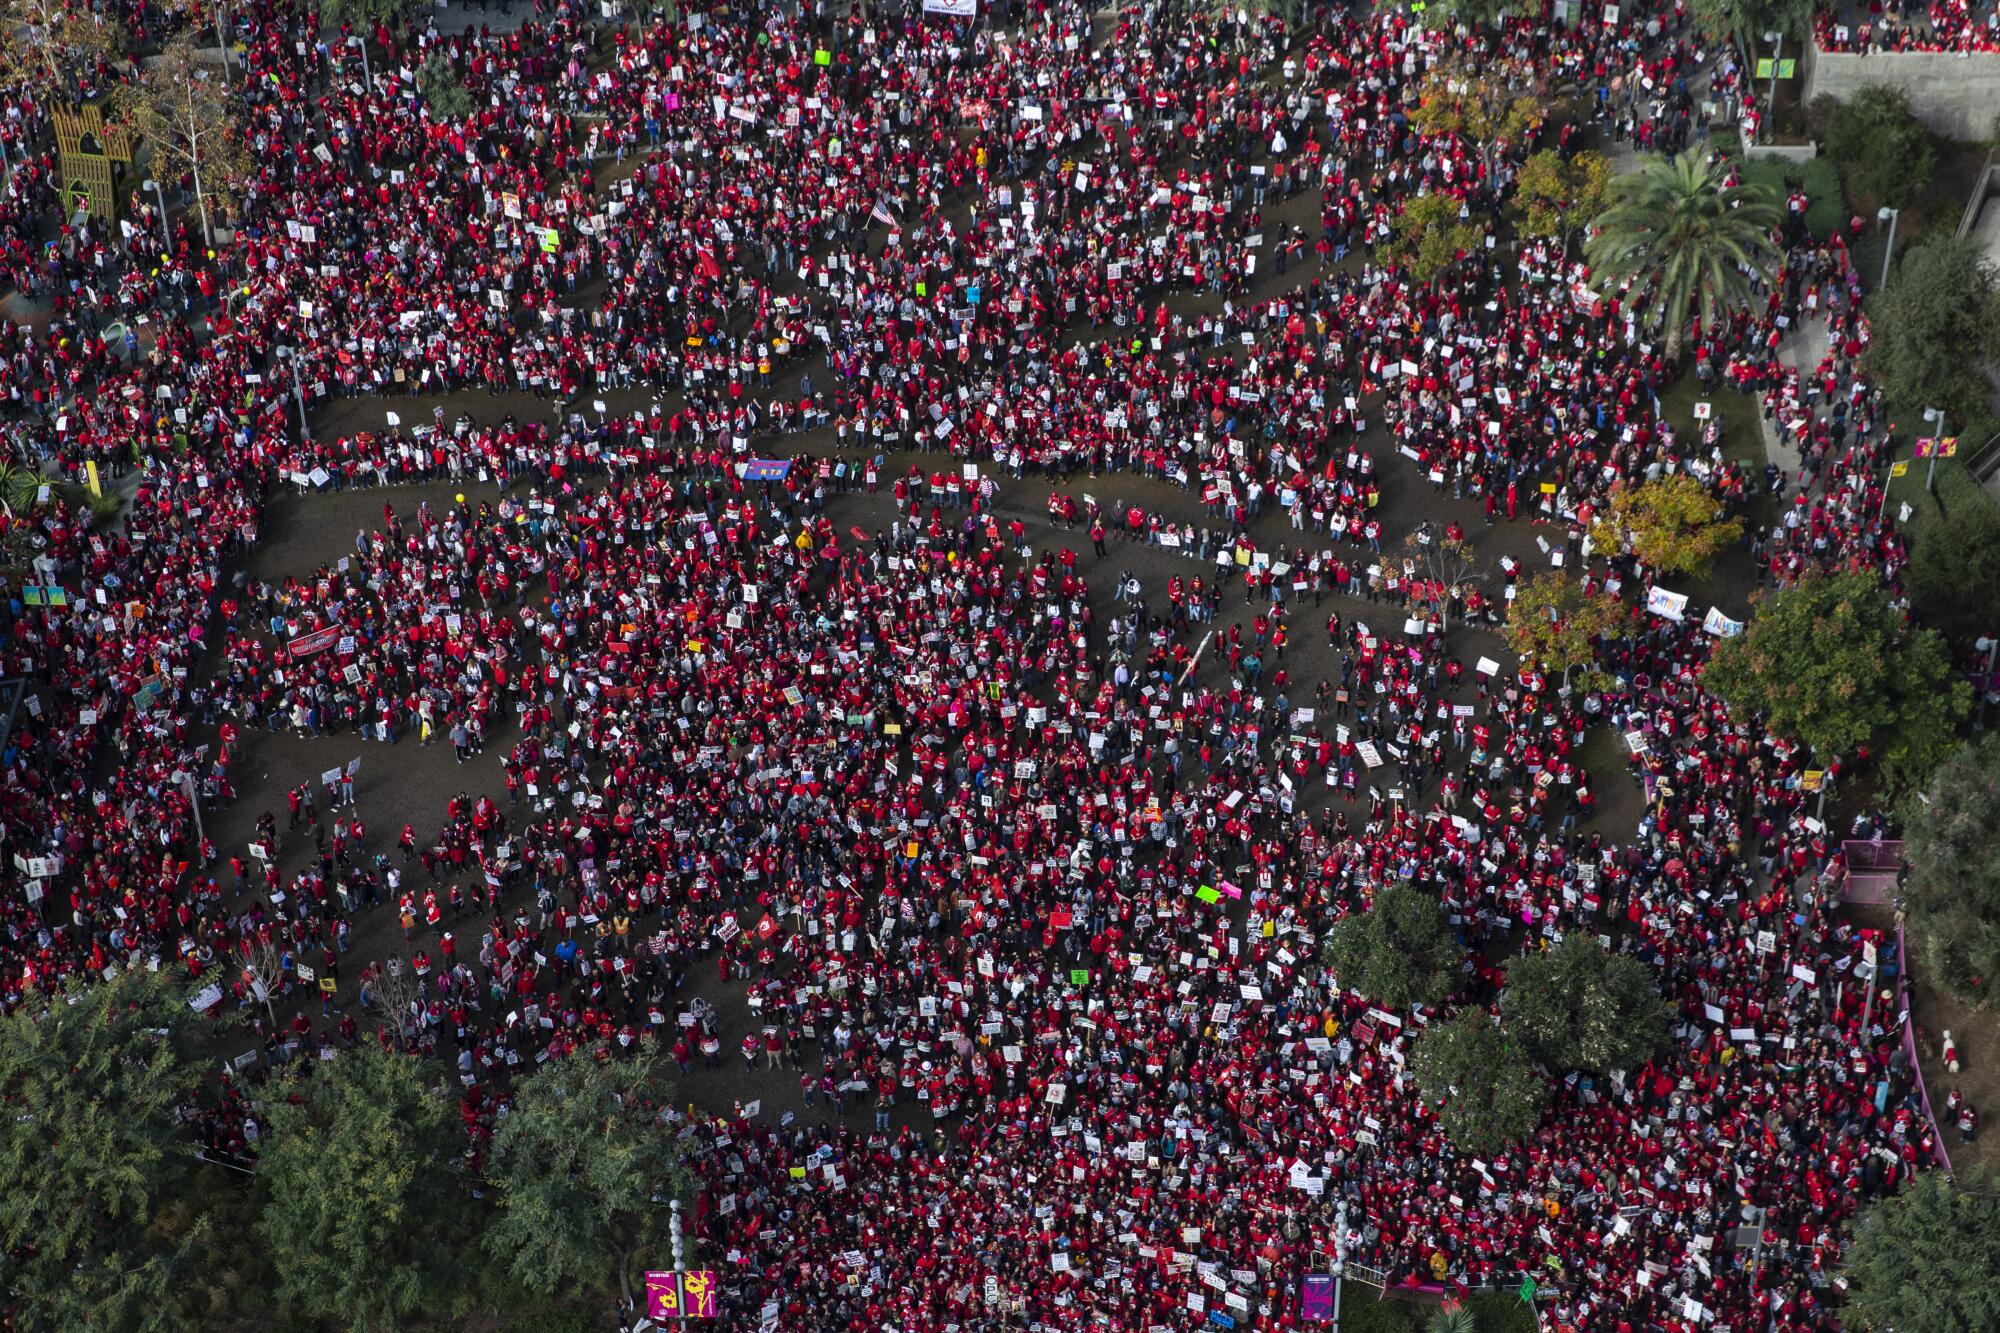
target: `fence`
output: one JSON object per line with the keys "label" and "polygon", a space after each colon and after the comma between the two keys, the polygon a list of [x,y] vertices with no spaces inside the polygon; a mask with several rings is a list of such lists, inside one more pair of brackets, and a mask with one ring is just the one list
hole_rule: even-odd
{"label": "fence", "polygon": [[1900,872],[1904,864],[1903,843],[1898,840],[1872,841],[1846,840],[1841,845],[1846,867],[1846,878],[1843,890],[1843,900],[1849,903],[1876,905],[1888,904],[1892,898]]}
{"label": "fence", "polygon": [[[1890,902],[1903,861],[1903,844],[1899,841],[1848,841],[1842,843],[1846,869],[1841,895],[1845,903],[1878,905]],[[1904,928],[1899,921],[1895,927],[1894,1020],[1900,1027],[1900,1046],[1914,1080],[1923,1113],[1931,1128],[1937,1166],[1949,1173],[1952,1169],[1943,1134],[1925,1084],[1916,1043],[1909,986],[1909,958]],[[1870,984],[1880,984],[1880,971]]]}

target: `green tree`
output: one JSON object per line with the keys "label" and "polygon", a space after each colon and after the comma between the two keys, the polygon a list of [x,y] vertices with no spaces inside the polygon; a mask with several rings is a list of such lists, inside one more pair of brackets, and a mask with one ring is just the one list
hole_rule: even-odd
{"label": "green tree", "polygon": [[206,1229],[196,1217],[168,1233],[154,1226],[162,1210],[189,1192],[190,1174],[198,1168],[176,1112],[201,1084],[205,1062],[196,1046],[201,1034],[182,987],[162,973],[130,967],[107,982],[92,978],[0,1019],[0,1249],[5,1301],[26,1333],[93,1328],[159,1331],[194,1327],[175,1299]]}
{"label": "green tree", "polygon": [[452,1110],[444,1098],[424,1086],[417,1062],[368,1044],[310,1072],[296,1102],[273,1099],[269,1140],[262,1155],[259,1182],[266,1195],[259,1228],[281,1276],[276,1295],[286,1307],[311,1317],[336,1319],[345,1327],[361,1331],[397,1329],[410,1320],[456,1313],[467,1305],[461,1249],[471,1240],[465,1183],[452,1164],[458,1141]]}
{"label": "green tree", "polygon": [[1379,260],[1401,267],[1415,283],[1428,284],[1444,274],[1463,258],[1479,250],[1487,233],[1484,226],[1466,216],[1466,205],[1455,196],[1436,192],[1409,199],[1391,221],[1389,234],[1376,245]]}
{"label": "green tree", "polygon": [[442,121],[458,120],[472,114],[476,105],[455,67],[441,54],[433,54],[419,71],[419,84],[424,100],[434,119]]}
{"label": "green tree", "polygon": [[[1963,419],[1984,410],[1992,388],[1983,368],[2000,357],[2000,276],[1972,241],[1941,237],[1920,242],[1907,252],[1887,289],[1869,300],[1873,334],[1865,356],[1866,369],[1875,376],[1888,400],[1913,414],[1927,408],[1941,408]],[[1966,441],[1969,448],[1984,441]]]}
{"label": "green tree", "polygon": [[1953,748],[1955,727],[1970,707],[1970,686],[1951,669],[1940,636],[1929,630],[1913,631],[1874,571],[1815,577],[1765,597],[1744,633],[1715,645],[1705,675],[1706,686],[1740,714],[1762,713],[1773,731],[1807,744],[1823,763],[1868,747],[1880,756],[1886,776],[1896,785],[1920,780]]}
{"label": "green tree", "polygon": [[2000,976],[2000,837],[2000,733],[1989,733],[1977,742],[1961,746],[1930,775],[1925,788],[1906,797],[1901,812],[1905,833],[1904,853],[1909,872],[1904,888],[1906,909],[1923,943],[1933,978],[1971,1003],[1983,1003],[1991,996],[1993,979]]}
{"label": "green tree", "polygon": [[64,103],[75,103],[95,86],[98,61],[117,62],[129,37],[124,22],[108,21],[83,0],[0,0],[0,76],[10,83],[21,83],[54,91]]}
{"label": "green tree", "polygon": [[1331,927],[1324,957],[1342,985],[1360,992],[1388,1008],[1400,1010],[1414,1004],[1437,1005],[1456,988],[1465,952],[1453,933],[1438,900],[1412,886],[1388,885],[1376,893],[1370,910],[1350,914]]}
{"label": "green tree", "polygon": [[1615,178],[1609,190],[1610,205],[1596,218],[1585,252],[1596,278],[1650,294],[1646,315],[1652,327],[1665,326],[1669,359],[1677,358],[1692,319],[1705,331],[1750,302],[1752,287],[1746,269],[1760,277],[1767,274],[1775,254],[1772,238],[1780,220],[1778,207],[1767,188],[1727,184],[1728,164],[1704,165],[1700,154],[1688,151],[1676,157],[1649,157],[1638,171]]}
{"label": "green tree", "polygon": [[544,1294],[581,1289],[631,1295],[630,1273],[634,1262],[667,1254],[670,1213],[664,1201],[689,1191],[674,1135],[661,1124],[656,1104],[670,1097],[649,1061],[603,1061],[580,1056],[549,1063],[519,1084],[513,1109],[495,1130],[490,1175],[497,1188],[499,1209],[486,1234],[485,1247],[523,1287]]}
{"label": "green tree", "polygon": [[1566,160],[1558,150],[1546,149],[1530,155],[1515,178],[1515,203],[1519,212],[1519,231],[1526,236],[1557,241],[1567,254],[1570,239],[1601,211],[1612,177],[1609,160],[1601,154],[1583,150]]}
{"label": "green tree", "polygon": [[1972,1170],[1953,1179],[1938,1171],[1915,1176],[1901,1191],[1876,1201],[1855,1220],[1844,1271],[1851,1286],[1841,1316],[1846,1327],[1902,1333],[1982,1333],[2000,1326],[2000,1189],[1988,1171]]}
{"label": "green tree", "polygon": [[1477,150],[1490,176],[1503,148],[1526,145],[1547,115],[1544,100],[1509,76],[1513,71],[1461,59],[1439,65],[1424,76],[1417,88],[1417,105],[1411,113],[1411,122],[1424,134],[1436,137],[1457,136]]}
{"label": "green tree", "polygon": [[1533,1068],[1526,1051],[1482,1010],[1469,1010],[1448,1023],[1436,1025],[1422,1033],[1414,1045],[1412,1063],[1417,1086],[1424,1100],[1434,1107],[1447,1137],[1461,1149],[1487,1156],[1533,1131],[1548,1100],[1547,1081]]}
{"label": "green tree", "polygon": [[1955,505],[1948,513],[1925,518],[1903,580],[1917,617],[1953,641],[1964,643],[2000,633],[2000,609],[1994,606],[1993,590],[2000,587],[2000,512],[1986,502]]}
{"label": "green tree", "polygon": [[233,206],[243,182],[252,174],[248,145],[236,102],[190,36],[175,38],[134,88],[134,124],[155,155],[158,171],[185,172],[191,177],[205,237],[213,239],[211,200]]}
{"label": "green tree", "polygon": [[1509,962],[1500,1004],[1503,1026],[1533,1058],[1557,1074],[1576,1068],[1598,1074],[1642,1065],[1665,1040],[1671,1010],[1657,991],[1651,970],[1637,958],[1607,953],[1594,937],[1574,931],[1549,951],[1524,953]]}
{"label": "green tree", "polygon": [[1475,28],[1492,27],[1517,7],[1511,0],[1421,0],[1416,9],[1420,22],[1434,30],[1447,30],[1459,27]]}
{"label": "green tree", "polygon": [[362,54],[365,74],[372,85],[372,66],[369,59],[366,39],[377,24],[393,29],[414,5],[414,0],[321,0],[320,9],[323,20],[329,23],[348,25],[362,40],[357,43]]}
{"label": "green tree", "polygon": [[1662,573],[1705,575],[1713,559],[1737,541],[1741,534],[1741,521],[1724,517],[1724,507],[1707,485],[1684,473],[1619,489],[1594,522],[1591,533],[1593,548],[1608,554],[1628,550],[1647,566]]}
{"label": "green tree", "polygon": [[1876,86],[1864,89],[1851,100],[1838,104],[1827,123],[1826,146],[1829,157],[1849,169],[1851,185],[1865,200],[1898,208],[1920,196],[1930,183],[1937,155],[1928,129],[1911,110],[1907,94],[1901,89]]}
{"label": "green tree", "polygon": [[[1517,585],[1515,598],[1509,603],[1506,636],[1509,645],[1522,662],[1546,673],[1559,673],[1565,685],[1577,669],[1594,666],[1597,656],[1597,640],[1615,633],[1627,619],[1624,604],[1615,596],[1601,592],[1586,593],[1580,581],[1558,569],[1532,576]],[[1586,680],[1600,679],[1602,672],[1586,672]]]}
{"label": "green tree", "polygon": [[1698,29],[1711,40],[1733,42],[1749,50],[1765,32],[1780,31],[1790,36],[1803,36],[1808,31],[1812,13],[1812,0],[1691,0],[1689,11]]}

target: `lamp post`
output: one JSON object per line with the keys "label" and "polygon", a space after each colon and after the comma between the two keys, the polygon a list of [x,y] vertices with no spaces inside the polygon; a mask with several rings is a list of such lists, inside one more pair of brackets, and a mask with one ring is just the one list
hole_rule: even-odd
{"label": "lamp post", "polygon": [[1889,232],[1878,290],[1886,289],[1888,281],[1900,210],[1885,205],[1878,210],[1878,222],[1889,225]]}
{"label": "lamp post", "polygon": [[684,1268],[684,1241],[681,1215],[683,1202],[677,1197],[670,1201],[670,1236],[674,1270],[679,1271]]}
{"label": "lamp post", "polygon": [[274,350],[277,357],[289,365],[292,391],[299,413],[301,442],[311,437],[306,406],[302,391],[302,372],[296,352],[288,345],[279,345]]}
{"label": "lamp post", "polygon": [[1767,99],[1767,119],[1775,131],[1775,113],[1776,90],[1778,86],[1780,62],[1782,51],[1783,30],[1777,30],[1764,33],[1765,40],[1773,45],[1772,72]]}
{"label": "lamp post", "polygon": [[1979,707],[1975,723],[1975,733],[1983,732],[1984,721],[1988,697],[1993,691],[1993,676],[1996,664],[1996,657],[2000,657],[2000,633],[1975,639],[1974,647],[1978,650],[1983,650],[1986,654],[1985,677],[1982,681],[1979,693]]}
{"label": "lamp post", "polygon": [[160,212],[160,222],[165,250],[164,254],[172,254],[172,240],[167,219],[167,206],[163,189],[156,178],[148,178],[143,183],[144,188],[152,192],[158,201]]}
{"label": "lamp post", "polygon": [[1926,408],[1923,414],[1924,420],[1932,425],[1934,432],[1927,465],[1926,486],[1927,493],[1934,493],[1935,467],[1945,421],[1945,414],[1942,409]]}

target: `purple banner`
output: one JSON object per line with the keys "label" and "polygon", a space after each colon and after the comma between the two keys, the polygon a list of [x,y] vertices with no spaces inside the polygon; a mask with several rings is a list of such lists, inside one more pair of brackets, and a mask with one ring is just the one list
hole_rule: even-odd
{"label": "purple banner", "polygon": [[1303,1280],[1302,1299],[1302,1319],[1308,1322],[1330,1322],[1334,1316],[1334,1280],[1332,1276],[1323,1274],[1307,1275]]}

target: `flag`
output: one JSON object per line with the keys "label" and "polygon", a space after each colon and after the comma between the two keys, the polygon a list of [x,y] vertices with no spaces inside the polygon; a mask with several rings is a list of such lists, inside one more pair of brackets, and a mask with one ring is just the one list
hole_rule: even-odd
{"label": "flag", "polygon": [[871,210],[870,219],[891,226],[896,226],[898,220],[892,213],[884,201],[878,200]]}
{"label": "flag", "polygon": [[711,279],[720,280],[721,270],[712,248],[697,248],[696,269],[703,275]]}

